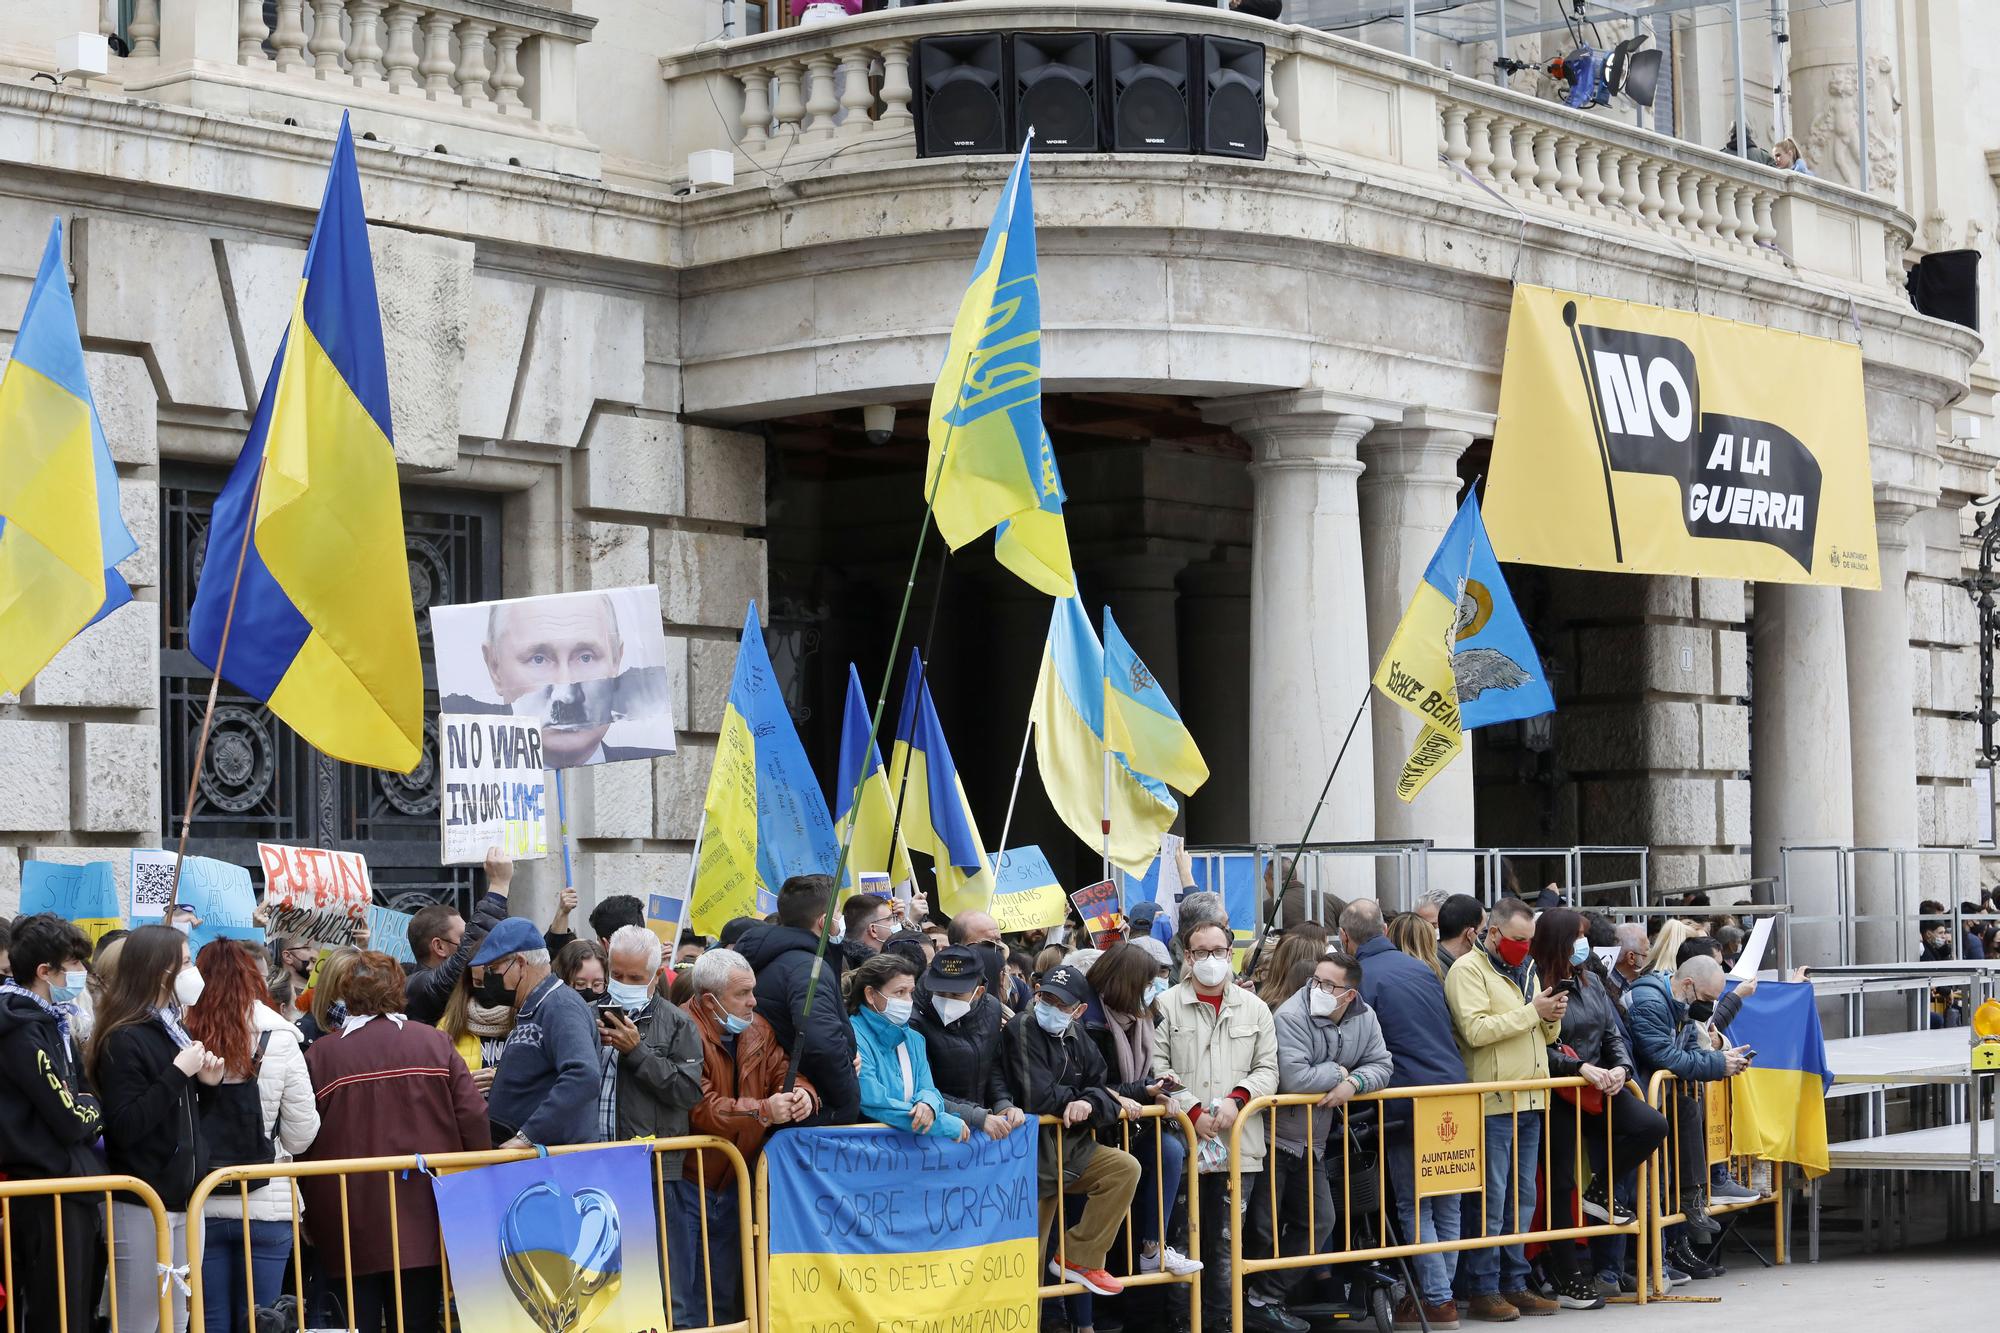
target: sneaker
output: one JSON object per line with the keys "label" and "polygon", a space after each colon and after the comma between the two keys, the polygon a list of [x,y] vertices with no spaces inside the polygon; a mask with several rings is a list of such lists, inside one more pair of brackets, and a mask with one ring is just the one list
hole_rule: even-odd
{"label": "sneaker", "polygon": [[1123,1285],[1118,1279],[1101,1268],[1087,1270],[1074,1265],[1065,1265],[1058,1259],[1051,1259],[1049,1268],[1059,1281],[1077,1283],[1093,1294],[1107,1297],[1116,1296],[1124,1291]]}
{"label": "sneaker", "polygon": [[1708,1192],[1711,1200],[1718,1201],[1738,1202],[1756,1200],[1764,1197],[1760,1193],[1739,1183],[1725,1173],[1718,1182],[1712,1183]]}
{"label": "sneaker", "polygon": [[1556,1301],[1563,1309],[1590,1310],[1602,1308],[1605,1304],[1605,1297],[1598,1291],[1596,1282],[1574,1273],[1558,1279],[1556,1286]]}
{"label": "sneaker", "polygon": [[1607,1298],[1636,1294],[1638,1288],[1635,1275],[1628,1272],[1619,1272],[1611,1270],[1602,1270],[1596,1274],[1596,1282],[1599,1292]]}
{"label": "sneaker", "polygon": [[1424,1317],[1433,1333],[1453,1333],[1460,1328],[1459,1310],[1455,1302],[1448,1300],[1435,1305],[1426,1303],[1423,1307]]}
{"label": "sneaker", "polygon": [[1472,1296],[1469,1311],[1472,1318],[1488,1322],[1510,1322],[1520,1318],[1520,1309],[1494,1292]]}
{"label": "sneaker", "polygon": [[1583,1212],[1594,1219],[1620,1226],[1629,1225],[1636,1217],[1634,1210],[1623,1200],[1612,1202],[1607,1199],[1607,1189],[1601,1178],[1584,1191],[1581,1197],[1581,1207]]}
{"label": "sneaker", "polygon": [[1708,1215],[1705,1202],[1699,1191],[1685,1191],[1681,1199],[1681,1210],[1685,1215],[1685,1224],[1690,1230],[1705,1239],[1720,1235],[1721,1224]]}
{"label": "sneaker", "polygon": [[1309,1333],[1311,1326],[1308,1322],[1290,1314],[1278,1305],[1267,1305],[1246,1301],[1245,1318],[1246,1327],[1261,1333]]}
{"label": "sneaker", "polygon": [[1503,1298],[1523,1315],[1532,1315],[1539,1316],[1552,1315],[1559,1307],[1557,1301],[1546,1298],[1529,1291],[1524,1290],[1502,1294]]}
{"label": "sneaker", "polygon": [[1139,1266],[1142,1273],[1158,1272],[1163,1268],[1169,1274],[1176,1277],[1185,1277],[1201,1271],[1204,1266],[1202,1261],[1190,1259],[1172,1247],[1166,1246],[1149,1254],[1142,1252],[1139,1257]]}
{"label": "sneaker", "polygon": [[1663,1263],[1661,1275],[1669,1287],[1675,1287],[1686,1285],[1691,1279],[1689,1274],[1676,1267],[1671,1263]]}

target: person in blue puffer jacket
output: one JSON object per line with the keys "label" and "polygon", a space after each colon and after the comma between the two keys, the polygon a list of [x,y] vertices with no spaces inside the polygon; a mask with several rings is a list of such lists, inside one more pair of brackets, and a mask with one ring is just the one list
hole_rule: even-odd
{"label": "person in blue puffer jacket", "polygon": [[916,1134],[942,1136],[961,1142],[969,1138],[970,1128],[962,1118],[946,1110],[929,1067],[924,1037],[908,1026],[914,1008],[917,968],[907,960],[890,952],[874,955],[846,975],[846,997],[858,1051],[861,1118]]}

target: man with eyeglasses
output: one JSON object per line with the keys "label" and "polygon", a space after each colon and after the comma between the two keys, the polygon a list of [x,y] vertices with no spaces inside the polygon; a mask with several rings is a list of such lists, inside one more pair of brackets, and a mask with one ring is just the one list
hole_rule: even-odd
{"label": "man with eyeglasses", "polygon": [[[1281,1108],[1276,1114],[1275,1141],[1247,1209],[1247,1251],[1261,1257],[1292,1254],[1316,1253],[1331,1236],[1336,1213],[1323,1157],[1330,1129],[1337,1132],[1343,1107],[1356,1095],[1387,1086],[1393,1064],[1376,1014],[1359,996],[1362,965],[1349,954],[1334,952],[1319,959],[1298,989],[1280,1003],[1275,1013],[1280,1093],[1319,1094],[1316,1105]],[[1310,1325],[1282,1308],[1304,1270],[1291,1269],[1259,1273],[1249,1283],[1247,1322],[1254,1328],[1303,1333]],[[1273,1236],[1271,1199],[1277,1198],[1279,1235]],[[1294,978],[1281,978],[1281,987],[1293,985]]]}
{"label": "man with eyeglasses", "polygon": [[[1255,1098],[1274,1094],[1278,1087],[1277,1037],[1270,1009],[1249,990],[1232,985],[1233,934],[1226,922],[1199,921],[1184,928],[1181,945],[1187,966],[1185,980],[1162,996],[1152,1066],[1157,1080],[1168,1080],[1169,1104],[1192,1119],[1198,1140],[1197,1169],[1206,1177],[1200,1190],[1201,1233],[1206,1239],[1203,1324],[1212,1328],[1229,1328],[1230,1280],[1226,1229],[1241,1202],[1229,1198],[1228,1151],[1231,1133],[1243,1106]],[[1240,1127],[1241,1177],[1251,1190],[1266,1158],[1264,1117],[1254,1117]],[[1252,1323],[1253,1328],[1295,1333],[1300,1323],[1271,1306],[1285,1322]]]}
{"label": "man with eyeglasses", "polygon": [[871,956],[881,951],[882,945],[898,930],[895,915],[887,899],[880,895],[871,893],[859,893],[849,898],[840,909],[844,927],[841,945],[845,961],[849,967],[857,966]]}

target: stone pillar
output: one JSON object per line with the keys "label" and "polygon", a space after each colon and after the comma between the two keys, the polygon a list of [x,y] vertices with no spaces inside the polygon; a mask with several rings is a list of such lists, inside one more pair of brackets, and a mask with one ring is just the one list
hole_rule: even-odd
{"label": "stone pillar", "polygon": [[1249,661],[1251,637],[1250,562],[1242,548],[1227,548],[1208,561],[1191,564],[1178,577],[1181,689],[1176,701],[1210,768],[1211,779],[1187,804],[1186,832],[1191,845],[1243,842],[1249,838]]}
{"label": "stone pillar", "polygon": [[[1328,772],[1369,687],[1367,619],[1357,490],[1359,439],[1373,428],[1401,421],[1396,405],[1308,389],[1205,404],[1206,418],[1231,427],[1251,445],[1254,499],[1251,585],[1249,819],[1251,838],[1278,843],[1295,842],[1306,828]],[[1374,836],[1373,733],[1364,725],[1356,728],[1322,811],[1312,825],[1313,841],[1367,840]],[[1372,889],[1372,876],[1364,872],[1321,881],[1346,896]]]}
{"label": "stone pillar", "polygon": [[[1460,502],[1457,461],[1476,436],[1490,431],[1492,418],[1432,409],[1407,412],[1400,425],[1374,430],[1357,450],[1365,467],[1358,489],[1366,590],[1369,664],[1378,663]],[[1377,837],[1385,839],[1431,838],[1438,846],[1474,846],[1473,769],[1469,749],[1431,781],[1415,801],[1406,804],[1396,796],[1397,780],[1421,726],[1415,716],[1377,696],[1371,707]],[[1470,858],[1448,858],[1431,867],[1432,885],[1470,892]],[[1395,877],[1387,863],[1378,867],[1378,892],[1392,894]]]}
{"label": "stone pillar", "polygon": [[[1907,522],[1920,508],[1908,501],[1878,499],[1876,506],[1881,590],[1846,589],[1842,592],[1852,756],[1853,837],[1858,846],[1913,847],[1920,843],[1911,646],[1907,599],[1909,552]],[[1855,872],[1857,913],[1888,918],[1897,912],[1894,857],[1857,856]],[[1886,920],[1857,926],[1857,962],[1897,961],[1904,941],[1914,941],[1915,930]],[[1908,861],[1905,912],[1914,912],[1921,875],[1917,861]]]}
{"label": "stone pillar", "polygon": [[[1828,587],[1765,583],[1756,586],[1753,616],[1752,745],[1752,813],[1753,875],[1780,876],[1780,848],[1789,845],[1852,845],[1854,830],[1853,770],[1842,590]],[[1788,878],[1776,890],[1789,892],[1794,911],[1803,916],[1833,917],[1839,910],[1835,858],[1830,852],[1793,855]],[[1837,961],[1840,935],[1838,922],[1793,927],[1791,963],[1825,964]]]}
{"label": "stone pillar", "polygon": [[[1790,136],[1800,144],[1813,171],[1820,176],[1859,189],[1861,153],[1857,92],[1857,65],[1853,3],[1827,7],[1819,0],[1792,0],[1789,10],[1790,28],[1789,54]],[[1904,70],[1897,64],[1897,6],[1890,0],[1853,0],[1866,5],[1868,59],[1866,69],[1870,187],[1873,193],[1893,200],[1901,197],[1901,134],[1899,108],[1903,100]]]}

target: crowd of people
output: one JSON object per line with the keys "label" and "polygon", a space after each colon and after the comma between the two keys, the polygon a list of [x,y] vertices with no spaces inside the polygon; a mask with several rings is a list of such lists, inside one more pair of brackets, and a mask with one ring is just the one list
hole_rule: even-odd
{"label": "crowd of people", "polygon": [[[1374,1161],[1383,1158],[1391,1244],[1493,1236],[1495,1245],[1417,1255],[1395,1325],[1439,1329],[1596,1307],[1635,1285],[1627,1234],[1525,1247],[1504,1239],[1535,1229],[1631,1222],[1637,1167],[1672,1137],[1683,1224],[1669,1236],[1667,1279],[1676,1284],[1722,1272],[1698,1247],[1717,1230],[1706,1204],[1756,1196],[1706,1160],[1700,1085],[1741,1071],[1752,1054],[1721,1035],[1751,982],[1724,997],[1723,944],[1700,918],[1628,926],[1565,908],[1434,892],[1389,920],[1372,898],[1332,906],[1324,923],[1299,917],[1246,952],[1217,894],[1188,893],[1172,921],[1154,904],[1135,904],[1123,939],[1091,941],[1044,930],[1009,939],[980,911],[939,922],[873,893],[837,898],[824,875],[788,880],[770,917],[731,920],[714,940],[685,937],[669,959],[635,897],[607,896],[576,935],[571,893],[546,931],[510,911],[511,864],[496,854],[470,920],[442,904],[412,918],[410,965],[368,948],[216,940],[190,955],[186,921],[90,938],[53,915],[12,922],[0,999],[0,1167],[10,1179],[130,1174],[154,1188],[169,1213],[175,1266],[187,1264],[189,1225],[199,1228],[207,1331],[246,1333],[303,1286],[302,1326],[439,1329],[446,1295],[431,1191],[383,1173],[287,1178],[216,1191],[190,1220],[196,1186],[217,1167],[714,1135],[753,1164],[769,1136],[792,1126],[870,1122],[950,1140],[1037,1133],[1046,1271],[1082,1291],[1050,1306],[1042,1324],[1091,1333],[1110,1303],[1151,1302],[1171,1327],[1185,1287],[1126,1291],[1114,1271],[1203,1275],[1204,1324],[1230,1328],[1229,1229],[1252,1257],[1317,1254],[1375,1224]],[[12,1306],[22,1328],[89,1327],[114,1287],[121,1330],[155,1333],[160,1283],[175,1286],[176,1333],[185,1328],[185,1277],[157,1272],[151,1214],[133,1200],[17,1199],[11,1212]],[[662,1164],[670,1299],[677,1328],[743,1318],[736,1189],[721,1153],[675,1153]],[[1353,1100],[1384,1089],[1541,1080],[1580,1077],[1582,1086],[1484,1094],[1484,1193],[1416,1195],[1411,1099]],[[1248,1329],[1303,1333],[1298,1304],[1356,1298],[1347,1269],[1299,1267],[1260,1271],[1246,1285]],[[1679,1079],[1664,1117],[1641,1094],[1658,1069]],[[1242,1119],[1249,1103],[1279,1092],[1317,1100]],[[1194,1148],[1173,1120],[1141,1114],[1156,1105],[1189,1118]],[[1188,1175],[1199,1172],[1198,1217],[1186,1217]],[[1242,1196],[1230,1194],[1233,1138]]]}

